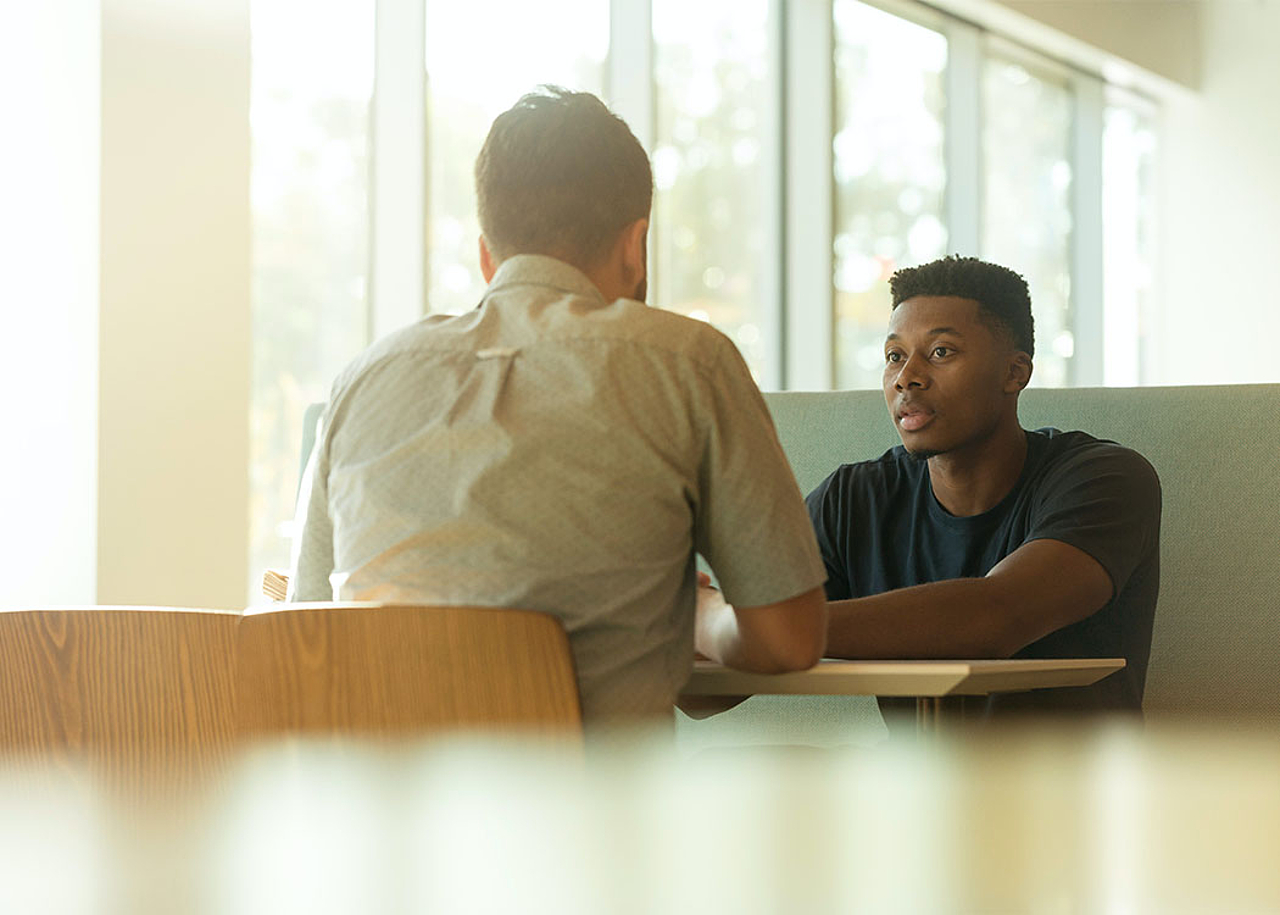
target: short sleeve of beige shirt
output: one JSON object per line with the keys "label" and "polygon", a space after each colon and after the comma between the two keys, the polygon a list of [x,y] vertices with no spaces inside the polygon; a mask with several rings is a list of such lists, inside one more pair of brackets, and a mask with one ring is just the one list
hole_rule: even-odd
{"label": "short sleeve of beige shirt", "polygon": [[792,470],[779,443],[769,412],[738,350],[726,341],[709,385],[707,410],[708,438],[699,475],[700,502],[695,516],[695,547],[715,573],[727,601],[736,606],[759,606],[785,600],[824,584],[826,575],[806,509]]}

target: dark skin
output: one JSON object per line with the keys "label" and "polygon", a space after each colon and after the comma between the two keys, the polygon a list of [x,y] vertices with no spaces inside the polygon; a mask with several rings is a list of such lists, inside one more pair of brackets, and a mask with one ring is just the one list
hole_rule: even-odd
{"label": "dark skin", "polygon": [[[927,455],[932,490],[942,507],[956,516],[977,515],[995,506],[1017,483],[1026,455],[1026,437],[1017,420],[1017,398],[1031,377],[1031,357],[1015,348],[1008,334],[985,319],[976,301],[954,297],[919,296],[902,302],[893,312],[885,348],[884,390],[888,408],[907,450]],[[1093,557],[1061,541],[1044,539],[1026,543],[999,562],[982,578],[939,581],[858,599],[830,602],[829,656],[845,658],[1003,658],[1058,629],[1082,619],[1102,608],[1114,596],[1110,576]]]}

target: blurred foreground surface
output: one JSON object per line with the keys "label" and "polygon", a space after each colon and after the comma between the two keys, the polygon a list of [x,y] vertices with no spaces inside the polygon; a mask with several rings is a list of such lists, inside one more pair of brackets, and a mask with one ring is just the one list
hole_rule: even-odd
{"label": "blurred foreground surface", "polygon": [[1280,912],[1280,734],[1195,728],[1139,731],[1114,728],[997,731],[858,749],[749,748],[680,755],[669,737],[620,741],[580,753],[549,745],[459,739],[393,747],[353,742],[264,746],[235,760],[224,775],[178,782],[157,772],[142,787],[113,787],[70,765],[46,772],[11,763],[0,768],[0,913],[310,913],[657,913],[982,912],[1081,913]]}

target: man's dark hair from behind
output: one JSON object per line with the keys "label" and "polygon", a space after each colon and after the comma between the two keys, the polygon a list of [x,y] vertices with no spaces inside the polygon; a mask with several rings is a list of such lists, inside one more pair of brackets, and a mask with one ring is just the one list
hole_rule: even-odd
{"label": "man's dark hair from behind", "polygon": [[495,120],[474,166],[480,227],[490,251],[500,261],[516,254],[541,254],[555,257],[583,270],[599,264],[624,227],[649,215],[653,190],[652,171],[645,151],[625,123],[593,95],[545,85],[523,97]]}
{"label": "man's dark hair from behind", "polygon": [[982,314],[1010,337],[1016,349],[1034,357],[1034,325],[1027,282],[1019,274],[1005,267],[974,258],[951,255],[920,266],[900,269],[889,280],[893,309],[902,302],[917,296],[957,297],[977,301]]}

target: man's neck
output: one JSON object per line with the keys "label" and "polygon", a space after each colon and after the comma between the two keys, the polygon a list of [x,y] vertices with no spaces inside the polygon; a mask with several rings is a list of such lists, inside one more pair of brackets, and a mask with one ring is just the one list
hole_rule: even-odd
{"label": "man's neck", "polygon": [[1027,437],[1015,419],[1002,426],[988,438],[959,450],[937,455],[929,459],[928,466],[933,493],[943,508],[951,515],[965,517],[980,514],[996,506],[1015,486],[1021,474],[1027,454]]}

